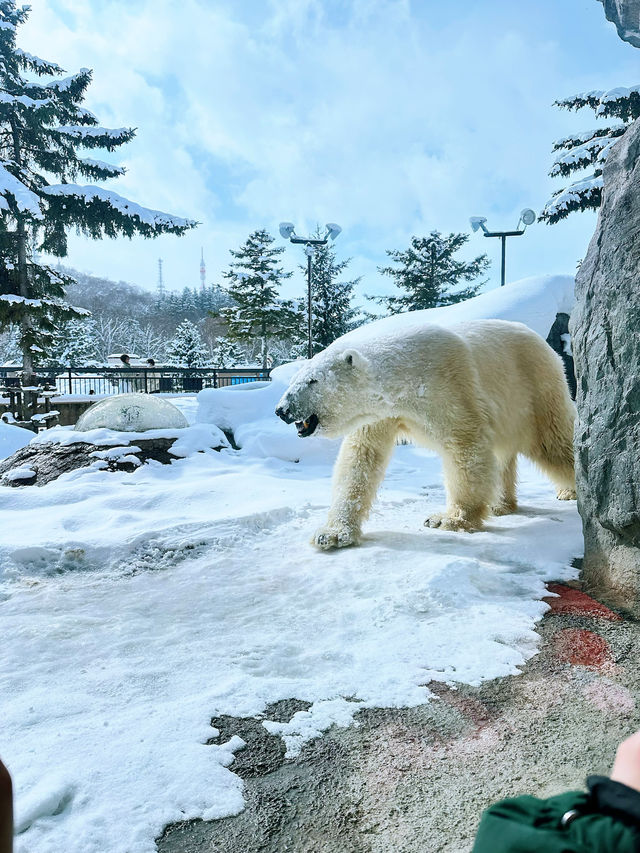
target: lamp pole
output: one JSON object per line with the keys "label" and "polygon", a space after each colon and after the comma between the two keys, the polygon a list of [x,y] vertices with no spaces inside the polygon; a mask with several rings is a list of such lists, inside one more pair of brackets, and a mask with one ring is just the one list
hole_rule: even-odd
{"label": "lamp pole", "polygon": [[520,236],[525,233],[526,227],[534,222],[536,218],[534,211],[530,209],[525,209],[521,212],[518,226],[523,223],[524,228],[511,231],[489,231],[485,225],[486,218],[482,217],[471,217],[470,222],[474,232],[481,228],[485,237],[495,237],[501,239],[501,286],[505,286],[506,246],[506,238],[513,236]]}
{"label": "lamp pole", "polygon": [[308,359],[313,358],[312,312],[312,259],[317,247],[326,245],[329,239],[335,240],[341,230],[340,226],[330,222],[326,226],[326,232],[324,238],[307,238],[296,236],[293,223],[280,223],[279,229],[281,236],[295,244],[301,244],[305,246],[304,250],[307,257],[307,314],[308,342]]}

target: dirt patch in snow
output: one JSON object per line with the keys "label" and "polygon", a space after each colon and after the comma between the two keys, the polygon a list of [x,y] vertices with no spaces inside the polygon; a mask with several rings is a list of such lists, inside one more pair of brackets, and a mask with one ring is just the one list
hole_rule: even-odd
{"label": "dirt patch in snow", "polygon": [[[294,700],[272,706],[254,719],[219,718],[212,721],[223,740],[237,734],[248,743],[245,749],[237,753],[232,769],[244,779],[246,808],[239,816],[211,822],[191,821],[170,825],[156,843],[159,853],[194,853],[205,850],[217,853],[387,853],[459,853],[470,850],[482,809],[499,798],[526,793],[545,796],[570,788],[582,788],[587,773],[607,773],[619,741],[640,726],[640,631],[634,618],[612,620],[598,614],[597,608],[575,608],[567,591],[568,607],[555,609],[540,624],[541,652],[527,664],[522,674],[473,687],[430,684],[436,698],[416,708],[361,710],[350,728],[334,728],[305,746],[296,759],[285,759],[282,741],[262,727],[263,718],[287,720],[307,705]],[[592,632],[597,655],[566,656],[566,643],[578,632]]]}

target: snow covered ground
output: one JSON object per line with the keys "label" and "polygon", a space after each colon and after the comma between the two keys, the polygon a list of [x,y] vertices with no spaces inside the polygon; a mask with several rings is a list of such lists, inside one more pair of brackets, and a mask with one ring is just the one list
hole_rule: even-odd
{"label": "snow covered ground", "polygon": [[[0,753],[15,777],[18,853],[154,852],[154,840],[167,822],[194,817],[214,818],[239,812],[243,806],[241,780],[233,774],[233,752],[243,745],[235,738],[223,747],[207,745],[212,715],[253,715],[275,700],[295,697],[313,702],[310,711],[297,714],[291,724],[264,723],[284,737],[290,754],[333,722],[348,724],[359,707],[410,705],[430,700],[429,680],[472,683],[516,672],[538,647],[534,625],[546,609],[544,581],[572,577],[571,559],[582,552],[581,527],[574,503],[557,502],[552,487],[529,465],[521,464],[520,513],[490,520],[485,531],[470,535],[423,528],[423,520],[444,501],[439,459],[428,452],[408,446],[398,447],[360,548],[321,554],[307,543],[329,504],[331,466],[338,444],[320,439],[300,439],[271,413],[293,368],[283,367],[270,385],[201,392],[197,411],[192,397],[176,401],[188,416],[233,429],[242,451],[194,452],[166,467],[152,462],[131,473],[81,469],[43,487],[1,488],[0,604],[3,723]],[[555,317],[550,297],[569,285],[551,278],[539,289],[536,306]]]}

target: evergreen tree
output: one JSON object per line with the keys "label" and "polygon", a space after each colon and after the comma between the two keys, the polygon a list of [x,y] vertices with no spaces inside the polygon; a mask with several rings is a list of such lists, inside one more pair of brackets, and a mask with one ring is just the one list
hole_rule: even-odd
{"label": "evergreen tree", "polygon": [[0,366],[5,365],[17,365],[21,364],[22,356],[19,344],[19,331],[17,327],[13,326],[9,326],[0,332]]}
{"label": "evergreen tree", "polygon": [[612,145],[623,135],[630,124],[640,116],[640,85],[629,88],[618,88],[607,91],[593,91],[556,101],[555,105],[568,110],[577,110],[587,107],[593,109],[597,118],[615,117],[621,121],[613,125],[597,127],[591,130],[572,135],[554,142],[552,151],[561,152],[556,158],[549,173],[553,177],[567,177],[573,173],[588,169],[592,170],[589,174],[557,191],[547,203],[538,218],[553,224],[565,218],[572,212],[598,208],[601,204],[603,180],[603,167]]}
{"label": "evergreen tree", "polygon": [[406,295],[386,297],[370,297],[385,305],[391,314],[449,305],[468,299],[476,294],[480,284],[452,291],[462,281],[471,282],[486,272],[490,262],[484,254],[469,262],[456,261],[453,256],[469,239],[468,235],[461,233],[444,236],[434,230],[427,238],[411,237],[411,247],[405,251],[387,250],[387,254],[397,266],[378,268],[381,273],[392,277],[399,288],[406,291]]}
{"label": "evergreen tree", "polygon": [[234,259],[224,277],[230,282],[227,291],[234,305],[220,310],[220,316],[228,323],[227,336],[231,341],[250,344],[258,339],[260,344],[260,359],[263,369],[268,369],[270,344],[271,340],[287,340],[298,335],[300,330],[300,314],[294,307],[292,302],[278,299],[278,294],[283,281],[291,276],[278,265],[278,256],[284,251],[284,247],[271,247],[274,240],[265,229],[254,231],[239,250],[230,252]]}
{"label": "evergreen tree", "polygon": [[94,321],[90,319],[77,320],[73,318],[54,330],[52,341],[45,358],[41,360],[36,358],[37,362],[48,365],[73,366],[80,367],[95,364],[99,359],[97,348],[97,329]]}
{"label": "evergreen tree", "polygon": [[[348,265],[350,260],[337,262],[334,248],[328,244],[316,246],[312,262],[311,288],[312,306],[312,340],[314,353],[324,349],[334,340],[357,326],[358,309],[352,307],[353,291],[361,278],[346,282],[338,282],[338,278]],[[305,313],[303,337],[307,336],[307,319]],[[307,297],[300,300],[300,306],[307,306]],[[318,228],[316,237],[321,238],[322,234]],[[306,274],[307,270],[306,265],[300,268]]]}
{"label": "evergreen tree", "polygon": [[177,328],[174,336],[167,347],[167,353],[171,363],[181,367],[204,367],[208,361],[207,349],[197,326],[186,318]]}
{"label": "evergreen tree", "polygon": [[220,368],[231,368],[237,366],[243,359],[243,354],[240,348],[232,341],[225,337],[221,337],[217,339],[212,351],[211,360],[213,367]]}
{"label": "evergreen tree", "polygon": [[[141,235],[151,237],[167,232],[181,234],[196,223],[142,207],[96,185],[83,186],[74,182],[79,178],[95,182],[123,175],[122,167],[77,155],[77,149],[105,149],[110,152],[132,139],[135,131],[129,128],[111,129],[98,126],[98,119],[81,105],[93,74],[88,68],[63,78],[64,70],[54,62],[40,59],[16,47],[16,30],[28,18],[29,6],[16,7],[15,0],[0,0],[0,326],[12,324],[20,326],[24,382],[32,381],[34,352],[47,351],[52,331],[60,322],[88,314],[63,302],[65,285],[71,283],[68,276],[37,260],[36,251],[59,257],[67,255],[67,229],[72,228],[92,238]],[[55,78],[35,83],[27,77]],[[61,183],[50,184],[52,177]]]}

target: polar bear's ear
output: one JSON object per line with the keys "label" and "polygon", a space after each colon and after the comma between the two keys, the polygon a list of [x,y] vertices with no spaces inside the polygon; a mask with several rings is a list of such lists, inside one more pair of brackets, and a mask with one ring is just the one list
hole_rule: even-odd
{"label": "polar bear's ear", "polygon": [[355,349],[348,349],[343,352],[343,358],[346,363],[359,369],[364,370],[370,366],[370,363],[368,359]]}

